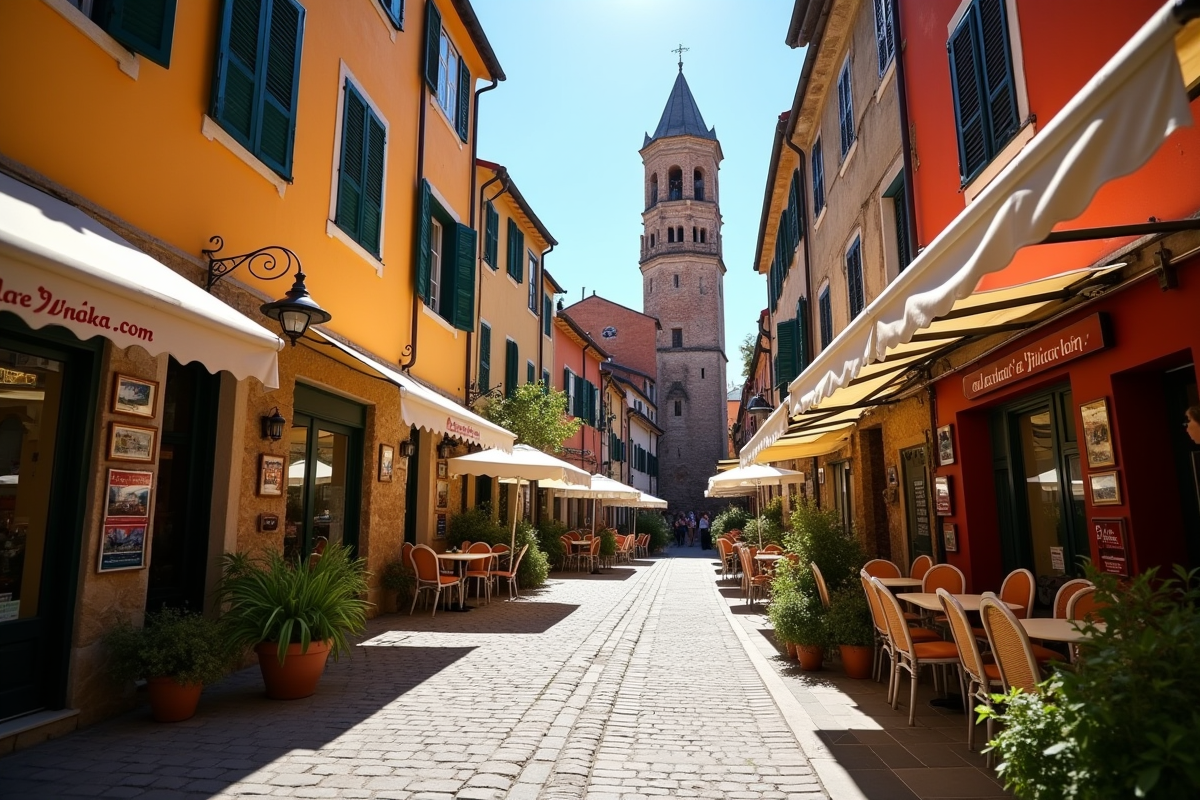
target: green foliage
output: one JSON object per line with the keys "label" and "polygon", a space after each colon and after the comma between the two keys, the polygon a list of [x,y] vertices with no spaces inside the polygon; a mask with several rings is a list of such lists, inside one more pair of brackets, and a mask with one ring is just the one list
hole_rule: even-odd
{"label": "green foliage", "polygon": [[582,425],[581,419],[567,417],[567,395],[560,391],[545,388],[539,382],[519,386],[511,395],[498,400],[489,401],[483,413],[486,418],[515,434],[517,442],[548,452],[559,452],[564,441],[574,435]]}
{"label": "green foliage", "polygon": [[554,519],[544,519],[538,523],[538,546],[544,554],[549,565],[562,564],[565,548],[560,537],[566,534],[568,529],[566,525]]}
{"label": "green foliage", "polygon": [[756,344],[757,335],[749,332],[738,345],[739,353],[741,359],[742,373],[741,377],[743,385],[747,381],[753,370],[753,360]]}
{"label": "green foliage", "polygon": [[[368,591],[364,559],[351,557],[349,548],[339,543],[330,543],[320,557],[311,556],[298,563],[288,561],[278,552],[272,551],[264,557],[252,557],[245,553],[227,553],[223,558],[223,574],[218,587],[219,603],[229,606],[221,620],[226,640],[236,652],[263,642],[299,643],[305,653],[312,641],[329,641],[335,659],[349,649],[347,635],[361,632],[365,627],[368,603],[360,598]],[[279,647],[279,659],[282,664],[286,656],[286,647]]]}
{"label": "green foliage", "polygon": [[819,599],[815,599],[801,591],[797,579],[800,569],[785,559],[776,563],[776,571],[772,586],[772,599],[767,613],[775,631],[775,636],[785,642],[808,646],[826,647],[831,643],[826,613]]}
{"label": "green foliage", "polygon": [[1124,583],[1090,569],[1089,576],[1097,585],[1097,600],[1108,605],[1097,612],[1106,625],[1101,629],[1087,623],[1083,627],[1092,637],[1081,645],[1075,672],[1063,671],[1042,685],[1041,702],[1010,703],[1004,712],[996,715],[1007,727],[992,743],[1002,760],[1002,774],[1017,796],[1039,800],[1104,800],[1134,797],[1157,798],[1188,798],[1200,796],[1200,755],[1195,746],[1200,737],[1200,573],[1176,567],[1174,579],[1158,580],[1154,568]]}
{"label": "green foliage", "polygon": [[661,513],[653,511],[645,511],[637,514],[635,525],[635,532],[639,534],[646,533],[650,534],[650,540],[648,549],[651,554],[667,548],[673,540],[672,534],[667,522]]}
{"label": "green foliage", "polygon": [[519,586],[527,588],[537,588],[544,585],[550,570],[550,563],[545,552],[541,549],[539,532],[530,524],[524,521],[519,521],[516,533],[518,551],[527,542],[530,546],[518,568],[518,580]]}
{"label": "green foliage", "polygon": [[724,533],[734,530],[745,530],[746,523],[753,518],[745,508],[738,506],[730,505],[716,515],[713,519],[711,525],[711,532],[714,539]]}
{"label": "green foliage", "polygon": [[108,670],[115,679],[122,681],[169,676],[184,684],[210,683],[220,679],[231,665],[231,654],[216,623],[200,615],[169,608],[147,614],[145,628],[136,628],[126,620],[119,623],[104,637],[104,646],[109,655]]}
{"label": "green foliage", "polygon": [[401,598],[410,596],[416,585],[416,577],[410,564],[397,559],[386,564],[381,574],[381,585],[384,589],[397,592]]}
{"label": "green foliage", "polygon": [[[469,509],[452,516],[449,521],[446,542],[448,547],[458,547],[464,542],[485,542],[491,545],[502,544],[508,545],[513,537],[512,530],[492,520],[486,510]],[[522,520],[517,525],[515,540],[515,549],[518,553],[524,544],[531,545],[518,568],[518,585],[528,588],[537,588],[544,584],[549,572],[550,562],[543,547],[561,548],[556,536],[541,536],[533,526]]]}
{"label": "green foliage", "polygon": [[840,514],[834,509],[821,510],[812,501],[800,503],[792,515],[792,531],[784,537],[787,551],[799,554],[802,569],[798,570],[798,581],[805,595],[817,596],[816,582],[808,566],[813,561],[819,566],[829,590],[833,592],[847,585],[860,586],[858,572],[867,559],[862,545],[852,532],[844,531]]}
{"label": "green foliage", "polygon": [[764,515],[763,517],[755,517],[750,519],[745,523],[742,540],[758,547],[764,547],[771,544],[782,544],[784,539],[784,532],[781,525]]}
{"label": "green foliage", "polygon": [[606,529],[598,532],[601,540],[600,553],[601,556],[610,557],[616,555],[616,539],[615,534],[610,530]]}
{"label": "green foliage", "polygon": [[482,541],[490,544],[509,543],[510,539],[509,531],[492,518],[487,509],[471,508],[451,516],[447,525],[446,546],[453,548],[460,547],[463,542],[472,542]]}
{"label": "green foliage", "polygon": [[839,645],[870,646],[874,645],[874,631],[867,599],[861,585],[848,584],[840,589],[833,591],[830,598],[830,608],[827,613],[827,620],[831,641]]}

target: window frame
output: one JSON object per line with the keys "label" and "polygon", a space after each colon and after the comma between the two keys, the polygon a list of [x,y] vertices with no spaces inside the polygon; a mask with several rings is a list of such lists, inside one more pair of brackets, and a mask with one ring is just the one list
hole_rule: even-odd
{"label": "window frame", "polygon": [[672,349],[679,349],[683,348],[683,328],[672,328],[671,333]]}
{"label": "window frame", "polygon": [[[443,283],[444,255],[446,241],[446,227],[437,215],[431,215],[430,224],[430,237],[426,244],[430,254],[429,261],[429,291],[424,303],[433,311],[444,318],[441,309],[441,288]],[[436,241],[438,248],[433,247]]]}
{"label": "window frame", "polygon": [[[443,25],[439,41],[438,82],[434,95],[438,106],[453,126],[457,126],[458,100],[458,72],[461,68],[461,54]],[[453,63],[453,70],[449,69]]]}
{"label": "window frame", "polygon": [[527,306],[530,313],[536,317],[538,314],[538,287],[540,282],[539,261],[533,250],[527,250],[528,290]]}
{"label": "window frame", "polygon": [[895,33],[893,27],[892,3],[896,0],[873,0],[873,5],[875,16],[875,32],[878,61],[878,74],[881,78],[895,60]]}
{"label": "window frame", "polygon": [[842,161],[846,161],[851,148],[856,141],[852,85],[853,81],[851,55],[847,53],[837,79],[840,153]]}
{"label": "window frame", "polygon": [[829,347],[835,337],[834,330],[830,289],[830,285],[827,281],[818,293],[818,306],[819,326],[822,352]]}
{"label": "window frame", "polygon": [[[865,281],[865,271],[862,252],[861,231],[856,231],[851,241],[844,251],[843,262],[846,274],[849,320],[852,321],[863,312],[867,305]],[[857,285],[857,296],[855,291]],[[856,299],[858,306],[856,310]]]}
{"label": "window frame", "polygon": [[397,31],[403,31],[404,7],[404,0],[372,0],[377,3],[384,13],[387,19]]}
{"label": "window frame", "polygon": [[814,224],[826,207],[826,194],[822,137],[818,136],[812,145],[810,155],[811,167],[810,171],[813,190],[813,212]]}
{"label": "window frame", "polygon": [[[383,271],[382,255],[385,243],[387,203],[388,145],[390,138],[390,124],[376,103],[365,90],[344,61],[340,61],[337,112],[337,126],[335,132],[327,233],[341,241],[370,263],[381,276]],[[381,122],[384,130],[382,177],[380,192],[380,223],[378,253],[373,252],[338,222],[338,209],[341,180],[347,90],[350,86],[365,104],[367,112]],[[360,193],[365,193],[365,189],[360,186]]]}

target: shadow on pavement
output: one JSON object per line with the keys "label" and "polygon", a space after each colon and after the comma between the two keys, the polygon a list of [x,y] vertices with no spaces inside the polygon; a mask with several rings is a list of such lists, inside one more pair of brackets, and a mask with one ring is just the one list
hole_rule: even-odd
{"label": "shadow on pavement", "polygon": [[[431,632],[453,634],[541,634],[558,624],[580,607],[576,604],[534,602],[522,603],[522,601],[537,596],[537,590],[522,593],[522,597],[505,603],[517,603],[523,606],[520,614],[489,613],[491,608],[481,603],[467,613],[441,612],[432,617],[427,611],[424,615],[390,614],[375,618],[374,623],[387,629],[362,642],[363,646],[391,646],[402,642],[412,634]],[[492,607],[499,601],[493,600]]]}

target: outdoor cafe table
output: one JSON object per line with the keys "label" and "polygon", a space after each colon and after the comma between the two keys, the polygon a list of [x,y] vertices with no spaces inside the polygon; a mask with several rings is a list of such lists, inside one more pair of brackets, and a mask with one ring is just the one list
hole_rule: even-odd
{"label": "outdoor cafe table", "polygon": [[[930,611],[942,612],[939,596],[935,593],[906,593],[898,596],[898,598],[922,609]],[[953,596],[962,606],[965,611],[978,613],[982,594],[954,594]],[[1009,602],[1007,606],[1014,611],[1024,609],[1022,605]]]}
{"label": "outdoor cafe table", "polygon": [[755,560],[768,563],[773,563],[785,557],[784,554],[776,553],[761,553],[754,556]]}
{"label": "outdoor cafe table", "polygon": [[888,578],[878,578],[881,584],[890,589],[903,589],[920,588],[924,585],[922,579],[906,577],[890,577]]}
{"label": "outdoor cafe table", "polygon": [[[571,540],[570,545],[575,551],[579,552],[591,547],[593,540],[591,539],[583,539],[579,540]],[[599,574],[599,566],[597,564],[595,569],[592,570],[591,574]]]}
{"label": "outdoor cafe table", "polygon": [[[456,553],[438,553],[437,557],[439,561],[453,562],[455,565],[456,574],[458,574],[458,565],[462,564],[465,568],[470,562],[493,558],[494,554],[489,552],[485,553],[481,552],[470,553],[464,552]],[[449,610],[469,610],[472,606],[466,606],[465,603],[457,607],[451,606]],[[462,580],[462,575],[460,574],[458,579]]]}
{"label": "outdoor cafe table", "polygon": [[[1086,641],[1091,637],[1087,633],[1076,629],[1077,622],[1072,620],[1053,618],[1031,618],[1018,620],[1030,638],[1076,644]],[[1103,629],[1103,623],[1097,623],[1096,628]]]}

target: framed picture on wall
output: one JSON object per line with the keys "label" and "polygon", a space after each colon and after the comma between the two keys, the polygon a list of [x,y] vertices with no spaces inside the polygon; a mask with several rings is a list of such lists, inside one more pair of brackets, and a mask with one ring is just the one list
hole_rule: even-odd
{"label": "framed picture on wall", "polygon": [[147,418],[154,418],[156,411],[156,405],[158,386],[156,382],[116,373],[111,408],[112,413],[122,413]]}
{"label": "framed picture on wall", "polygon": [[1082,404],[1080,410],[1082,421],[1083,440],[1085,445],[1088,467],[1093,468],[1115,466],[1116,462],[1106,398],[1101,398],[1097,400]]}
{"label": "framed picture on wall", "polygon": [[440,479],[446,479],[448,476],[448,463],[444,460],[439,460],[437,463],[437,477]]}
{"label": "framed picture on wall", "polygon": [[953,427],[950,423],[937,429],[937,441],[938,465],[943,466],[950,465],[955,463],[955,456],[953,436]]}
{"label": "framed picture on wall", "polygon": [[394,463],[394,456],[395,450],[393,446],[388,444],[380,444],[378,481],[383,482],[390,482],[393,480]]}
{"label": "framed picture on wall", "polygon": [[953,512],[952,501],[949,476],[934,476],[935,512],[937,516],[951,516]]}
{"label": "framed picture on wall", "polygon": [[155,456],[155,442],[157,430],[115,422],[111,424],[108,451],[108,460],[153,463]]}
{"label": "framed picture on wall", "polygon": [[1112,471],[1093,473],[1089,475],[1089,481],[1092,501],[1092,505],[1118,505],[1122,504],[1118,471]]}
{"label": "framed picture on wall", "polygon": [[436,480],[436,507],[438,511],[448,509],[449,485],[449,480]]}
{"label": "framed picture on wall", "polygon": [[943,533],[944,549],[948,552],[958,552],[957,541],[957,533],[956,524],[952,523],[943,523]]}
{"label": "framed picture on wall", "polygon": [[266,454],[260,454],[260,472],[258,486],[258,495],[263,496],[279,496],[283,495],[284,477],[284,467],[285,459],[281,456]]}

